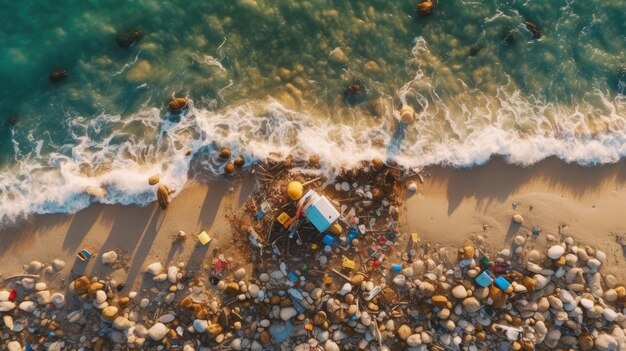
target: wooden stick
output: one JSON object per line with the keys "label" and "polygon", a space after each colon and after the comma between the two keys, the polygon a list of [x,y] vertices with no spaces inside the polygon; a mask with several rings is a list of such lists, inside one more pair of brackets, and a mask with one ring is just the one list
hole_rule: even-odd
{"label": "wooden stick", "polygon": [[303,187],[315,182],[323,178],[324,177],[320,176],[318,177],[303,183],[302,184]]}

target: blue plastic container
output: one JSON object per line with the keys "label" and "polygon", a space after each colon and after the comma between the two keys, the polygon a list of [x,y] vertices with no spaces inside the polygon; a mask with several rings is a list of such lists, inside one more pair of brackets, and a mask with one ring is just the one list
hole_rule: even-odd
{"label": "blue plastic container", "polygon": [[500,289],[504,291],[508,289],[511,285],[509,281],[505,278],[501,276],[498,276],[495,280],[494,284]]}
{"label": "blue plastic container", "polygon": [[400,272],[402,269],[402,265],[398,264],[392,264],[391,267],[391,271],[394,272]]}
{"label": "blue plastic container", "polygon": [[331,234],[325,234],[323,238],[322,239],[322,243],[325,245],[329,246],[333,244],[335,239]]}

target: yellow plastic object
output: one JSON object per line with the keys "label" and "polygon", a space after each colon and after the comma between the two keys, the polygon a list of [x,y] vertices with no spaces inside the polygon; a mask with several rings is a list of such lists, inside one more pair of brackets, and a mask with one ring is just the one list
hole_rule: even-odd
{"label": "yellow plastic object", "polygon": [[277,217],[277,221],[282,225],[285,226],[285,223],[291,219],[291,217],[287,214],[284,212],[283,212]]}
{"label": "yellow plastic object", "polygon": [[349,259],[345,257],[342,257],[342,266],[343,268],[352,270],[353,269],[357,266],[356,265],[354,261]]}
{"label": "yellow plastic object", "polygon": [[328,229],[331,234],[338,236],[342,234],[343,230],[343,229],[340,224],[336,223],[335,223],[331,225],[329,229]]}
{"label": "yellow plastic object", "polygon": [[205,232],[207,231],[203,231],[197,235],[198,240],[199,240],[202,245],[205,245],[212,241],[212,238]]}
{"label": "yellow plastic object", "polygon": [[288,186],[287,191],[288,195],[291,200],[298,200],[302,197],[303,193],[303,184],[297,181],[293,181],[288,184]]}
{"label": "yellow plastic object", "polygon": [[420,238],[418,234],[418,233],[415,232],[411,234],[412,239],[413,243],[418,243],[420,242]]}
{"label": "yellow plastic object", "polygon": [[310,246],[311,251],[315,252],[316,250],[317,252],[318,246],[318,245],[314,243]]}
{"label": "yellow plastic object", "polygon": [[332,284],[333,280],[330,276],[324,276],[322,279],[322,281],[325,285],[329,285]]}

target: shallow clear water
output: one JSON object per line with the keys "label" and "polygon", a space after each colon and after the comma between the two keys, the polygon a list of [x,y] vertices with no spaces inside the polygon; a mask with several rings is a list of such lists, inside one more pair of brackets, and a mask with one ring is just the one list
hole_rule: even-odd
{"label": "shallow clear water", "polygon": [[[416,15],[416,1],[298,1],[294,0],[240,1],[32,1],[12,2],[0,0],[0,117],[8,121],[0,126],[0,220],[9,221],[29,213],[74,212],[93,202],[145,204],[155,199],[154,191],[145,179],[156,172],[172,187],[181,187],[188,178],[190,166],[218,174],[224,166],[205,155],[225,145],[253,161],[273,153],[320,156],[326,168],[355,165],[359,160],[383,157],[414,168],[436,163],[463,166],[483,163],[495,153],[519,164],[531,164],[551,155],[582,164],[615,162],[626,154],[626,2],[621,0],[597,1],[439,1],[431,16]],[[164,118],[169,97],[185,95],[193,100],[193,108],[179,123],[167,123]],[[145,36],[129,49],[116,45],[116,34],[140,28]],[[406,125],[397,123],[402,105],[410,105],[416,112],[416,122]],[[65,68],[69,75],[63,82],[50,82],[48,72]],[[85,194],[85,187],[102,187],[108,194],[95,199]],[[536,40],[523,22],[531,21],[540,27],[543,36]],[[359,93],[345,96],[344,90],[355,81],[363,88]],[[382,108],[380,117],[372,113],[374,101]]]}

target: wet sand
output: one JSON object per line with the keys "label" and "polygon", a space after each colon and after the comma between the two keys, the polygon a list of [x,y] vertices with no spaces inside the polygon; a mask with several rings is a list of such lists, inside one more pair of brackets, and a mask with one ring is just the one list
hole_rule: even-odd
{"label": "wet sand", "polygon": [[[474,235],[482,235],[493,250],[506,248],[515,234],[530,235],[533,226],[543,229],[534,242],[542,247],[548,234],[559,237],[559,225],[565,225],[560,233],[572,236],[579,242],[600,248],[607,253],[608,262],[602,270],[623,280],[626,276],[621,267],[626,267],[622,248],[615,240],[614,233],[626,233],[626,222],[623,206],[626,201],[626,162],[591,168],[565,164],[557,159],[548,159],[528,168],[508,165],[496,158],[484,166],[468,169],[431,168],[425,171],[423,185],[417,180],[418,192],[408,197],[401,211],[400,222],[402,231],[407,233],[417,231],[424,240],[443,245],[460,243]],[[3,229],[0,233],[0,272],[4,277],[25,272],[21,266],[33,260],[50,263],[56,257],[68,262],[63,271],[46,281],[61,286],[62,280],[81,274],[108,276],[128,286],[141,286],[145,265],[159,260],[166,265],[182,262],[197,269],[205,268],[217,254],[226,254],[241,263],[252,264],[237,249],[249,243],[233,242],[227,215],[240,208],[255,185],[251,175],[231,180],[215,180],[208,183],[189,182],[165,212],[155,203],[146,207],[111,205],[94,205],[74,215],[39,215],[16,227]],[[118,249],[121,264],[114,268],[102,265],[98,257],[85,264],[76,259],[76,252],[85,246],[92,246],[100,253]],[[208,246],[200,246],[193,235],[205,229],[214,239]],[[173,244],[172,236],[181,230],[187,232],[188,238],[183,244]],[[522,226],[514,224],[510,218],[517,213],[525,218]]]}

